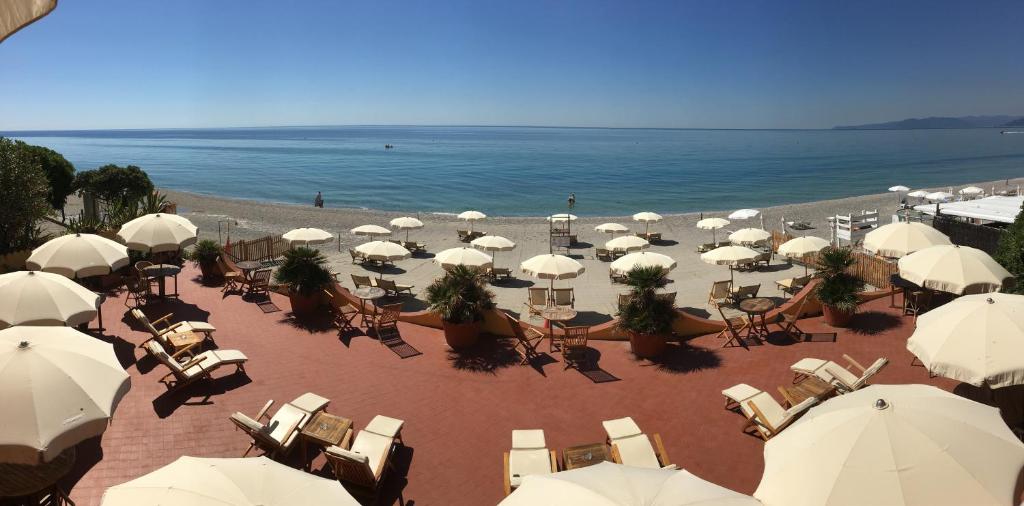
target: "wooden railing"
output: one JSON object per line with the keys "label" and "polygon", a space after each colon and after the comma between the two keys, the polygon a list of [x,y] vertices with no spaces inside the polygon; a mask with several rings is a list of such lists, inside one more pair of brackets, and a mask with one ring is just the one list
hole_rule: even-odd
{"label": "wooden railing", "polygon": [[288,248],[288,243],[282,238],[278,236],[267,236],[262,238],[250,240],[240,240],[233,242],[228,242],[224,247],[225,251],[229,253],[235,261],[249,261],[272,262],[281,257]]}
{"label": "wooden railing", "polygon": [[[896,262],[862,252],[854,252],[855,262],[847,272],[861,277],[867,284],[879,289],[888,289],[891,285],[890,279],[893,274],[898,274],[898,267]],[[808,266],[815,269],[819,268],[817,254],[812,254],[804,258]]]}

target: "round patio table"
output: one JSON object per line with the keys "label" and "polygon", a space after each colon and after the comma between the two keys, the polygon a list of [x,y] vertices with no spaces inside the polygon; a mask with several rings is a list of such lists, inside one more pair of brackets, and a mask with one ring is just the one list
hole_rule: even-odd
{"label": "round patio table", "polygon": [[554,322],[562,322],[571,320],[576,317],[578,313],[570,307],[553,306],[542,309],[539,315],[548,322],[549,332],[549,351],[553,351],[555,342],[554,327]]}
{"label": "round patio table", "polygon": [[[775,308],[775,304],[771,299],[760,297],[754,297],[742,300],[739,304],[739,308],[747,314],[751,323],[751,334],[756,330],[758,334],[763,333],[766,337],[769,332],[766,323],[765,314]],[[757,324],[757,315],[761,321],[759,327]]]}
{"label": "round patio table", "polygon": [[[377,287],[361,287],[351,292],[356,297],[360,299],[360,314],[364,316],[362,325],[367,326],[365,315],[365,302],[368,300],[374,301],[383,297],[387,294],[384,289]],[[376,304],[374,304],[374,309],[373,314],[376,315]]]}
{"label": "round patio table", "polygon": [[180,273],[182,267],[172,264],[157,264],[142,268],[143,270],[148,277],[155,277],[158,281],[159,296],[164,299],[165,295],[165,278],[168,276],[175,276],[175,295],[177,295],[177,280],[176,276]]}

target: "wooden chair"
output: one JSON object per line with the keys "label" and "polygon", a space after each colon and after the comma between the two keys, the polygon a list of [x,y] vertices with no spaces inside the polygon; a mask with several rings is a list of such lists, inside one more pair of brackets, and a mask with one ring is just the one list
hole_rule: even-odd
{"label": "wooden chair", "polygon": [[402,444],[401,431],[404,421],[378,415],[362,430],[355,436],[350,449],[334,446],[327,448],[324,454],[337,479],[351,486],[348,491],[371,497],[375,503],[381,485],[385,478],[387,469],[393,470],[392,457],[398,446]]}
{"label": "wooden chair", "polygon": [[241,456],[245,458],[254,447],[262,450],[269,458],[273,459],[290,451],[300,432],[314,415],[326,408],[329,403],[328,399],[312,393],[305,393],[294,400],[285,404],[264,424],[262,420],[275,401],[269,400],[253,419],[240,412],[234,412],[228,419],[251,437],[251,443]]}
{"label": "wooden chair", "polygon": [[804,297],[797,306],[796,311],[791,313],[785,312],[781,312],[776,323],[785,333],[795,341],[799,341],[804,336],[804,332],[797,327],[797,322],[803,315],[803,310],[809,297]]}
{"label": "wooden chair", "polygon": [[384,345],[384,337],[398,334],[398,323],[402,308],[402,303],[381,306],[373,318],[372,326],[379,341]]}
{"label": "wooden chair", "polygon": [[736,304],[747,298],[752,298],[757,296],[761,285],[757,284],[753,285],[742,286],[734,290],[730,293],[730,297]]}
{"label": "wooden chair", "polygon": [[145,281],[149,286],[148,288],[152,294],[152,288],[158,286],[158,280],[150,276],[145,269],[154,265],[152,261],[143,260],[135,263],[133,267],[136,275],[140,280]]}
{"label": "wooden chair", "polygon": [[559,306],[563,306],[574,307],[574,288],[558,288],[556,289],[552,289],[552,296],[554,305]]}
{"label": "wooden chair", "polygon": [[613,260],[612,253],[611,251],[605,248],[595,248],[595,255],[597,259],[609,262]]}
{"label": "wooden chair", "polygon": [[242,352],[235,350],[209,350],[197,355],[186,362],[179,364],[176,358],[182,354],[181,352],[172,356],[166,353],[160,345],[152,340],[142,344],[147,353],[155,358],[171,371],[157,381],[165,384],[169,390],[174,391],[202,379],[212,379],[211,373],[222,366],[229,365],[236,365],[236,373],[245,373],[244,364],[248,359]]}
{"label": "wooden chair", "polygon": [[762,252],[755,256],[753,260],[753,268],[757,268],[762,264],[766,267],[770,265],[770,261],[772,257],[772,253],[769,249],[769,251]]}
{"label": "wooden chair", "polygon": [[535,315],[540,315],[543,309],[547,307],[550,301],[550,299],[547,288],[530,287],[528,290],[528,301],[524,304],[527,306],[528,314]]}
{"label": "wooden chair", "polygon": [[789,295],[794,295],[801,290],[812,279],[811,275],[804,276],[784,279],[775,282],[779,290]]}
{"label": "wooden chair", "polygon": [[716,308],[721,304],[728,302],[730,295],[732,292],[732,280],[725,280],[723,281],[717,281],[713,282],[708,298],[708,304]]}
{"label": "wooden chair", "polygon": [[512,278],[512,274],[511,269],[503,267],[492,267],[487,269],[488,274],[492,281],[504,280],[508,280]]}
{"label": "wooden chair", "polygon": [[651,440],[637,425],[630,416],[619,419],[601,422],[608,436],[607,442],[611,445],[612,458],[614,462],[630,466],[657,469],[677,469],[670,461],[659,434],[653,434],[654,445],[651,444]]}
{"label": "wooden chair", "polygon": [[609,269],[609,278],[612,283],[625,283],[628,279],[628,275],[624,273],[618,272],[610,268]]}
{"label": "wooden chair", "polygon": [[717,308],[726,326],[716,337],[720,338],[724,337],[728,339],[723,343],[722,348],[732,345],[737,346],[745,346],[741,332],[750,328],[751,324],[750,320],[744,315],[733,317],[727,317],[720,305]]}
{"label": "wooden chair", "polygon": [[716,243],[707,243],[699,245],[698,244],[697,251],[699,253],[703,253],[714,249],[717,247]]}
{"label": "wooden chair", "polygon": [[334,293],[325,289],[324,292],[327,296],[331,307],[333,323],[338,327],[339,331],[343,332],[347,330],[359,330],[353,323],[354,319],[360,314],[360,310],[340,294],[339,287],[336,283]]}
{"label": "wooden chair", "polygon": [[747,424],[744,428],[744,432],[749,433],[753,428],[763,440],[767,441],[778,434],[786,427],[794,421],[805,411],[818,402],[818,398],[810,397],[798,404],[787,409],[782,406],[769,394],[765,392],[761,392],[739,403],[741,412],[747,419]]}
{"label": "wooden chair", "polygon": [[350,255],[353,264],[360,264],[365,263],[367,259],[365,255],[360,252],[350,248],[348,251]]}
{"label": "wooden chair", "polygon": [[263,269],[258,269],[253,272],[247,283],[248,287],[247,294],[252,295],[252,294],[269,295],[269,292],[272,269],[268,268],[261,268]]}
{"label": "wooden chair", "polygon": [[903,301],[904,301],[903,310],[903,315],[913,315],[915,323],[919,313],[924,312],[930,303],[931,297],[931,291],[926,289],[906,289],[905,287]]}
{"label": "wooden chair", "polygon": [[221,272],[224,279],[224,285],[221,292],[240,290],[245,281],[245,277],[243,271],[237,267],[228,254],[221,254],[218,258],[217,263],[218,267]]}
{"label": "wooden chair", "polygon": [[536,429],[534,430],[512,430],[512,449],[508,452],[504,452],[504,490],[506,497],[521,484],[523,478],[532,475],[543,475],[558,472],[556,451],[547,449],[543,430]]}
{"label": "wooden chair", "polygon": [[122,278],[127,292],[125,303],[127,307],[137,308],[147,305],[152,295],[149,283],[135,276],[126,276]]}
{"label": "wooden chair", "polygon": [[506,312],[502,312],[506,319],[517,341],[514,348],[520,355],[522,359],[520,365],[526,364],[535,357],[539,355],[537,348],[543,341],[545,334],[532,327],[524,328],[519,320]]}
{"label": "wooden chair", "polygon": [[372,287],[376,286],[376,279],[369,276],[366,276],[351,274],[351,278],[353,282],[354,287],[358,289],[362,287]]}
{"label": "wooden chair", "polygon": [[387,279],[376,279],[376,286],[385,290],[386,294],[390,296],[397,296],[404,292],[412,296],[412,290],[415,285],[407,285],[396,283],[395,281]]}
{"label": "wooden chair", "polygon": [[130,312],[135,320],[139,322],[153,336],[148,340],[158,340],[165,349],[177,352],[166,336],[170,334],[189,332],[200,333],[204,335],[206,341],[213,342],[213,333],[217,330],[214,326],[207,322],[195,321],[181,321],[173,323],[169,321],[173,316],[173,313],[169,313],[162,317],[151,322],[148,318],[140,309],[134,308]]}
{"label": "wooden chair", "polygon": [[578,368],[579,363],[586,361],[588,348],[587,344],[590,326],[562,326],[563,334],[561,342],[561,350],[563,361],[565,365],[564,369],[574,367]]}

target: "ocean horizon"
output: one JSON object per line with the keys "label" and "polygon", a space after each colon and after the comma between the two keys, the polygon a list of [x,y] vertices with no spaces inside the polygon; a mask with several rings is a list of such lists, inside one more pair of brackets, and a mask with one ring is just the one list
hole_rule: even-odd
{"label": "ocean horizon", "polygon": [[937,187],[1024,176],[1024,136],[1000,135],[999,129],[871,130],[720,129],[458,126],[296,126],[280,127],[27,131],[0,134],[59,151],[81,171],[109,163],[141,166],[159,187],[202,194],[280,203],[311,204],[317,191],[322,192],[327,207],[419,212],[453,213],[472,208],[497,216],[538,216],[565,211],[568,193],[576,193],[575,214],[586,216],[625,215],[644,210],[671,213],[723,211],[744,207],[762,207],[881,193],[890,186]]}

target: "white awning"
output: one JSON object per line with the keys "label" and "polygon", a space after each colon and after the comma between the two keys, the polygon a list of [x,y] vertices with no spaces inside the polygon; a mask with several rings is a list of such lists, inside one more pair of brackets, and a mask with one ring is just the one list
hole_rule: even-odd
{"label": "white awning", "polygon": [[[1013,223],[1019,213],[1024,202],[1024,196],[992,196],[984,198],[973,200],[943,203],[938,204],[940,212],[945,215],[964,217],[1004,223]],[[915,205],[914,209],[934,216],[936,209],[936,204]]]}

